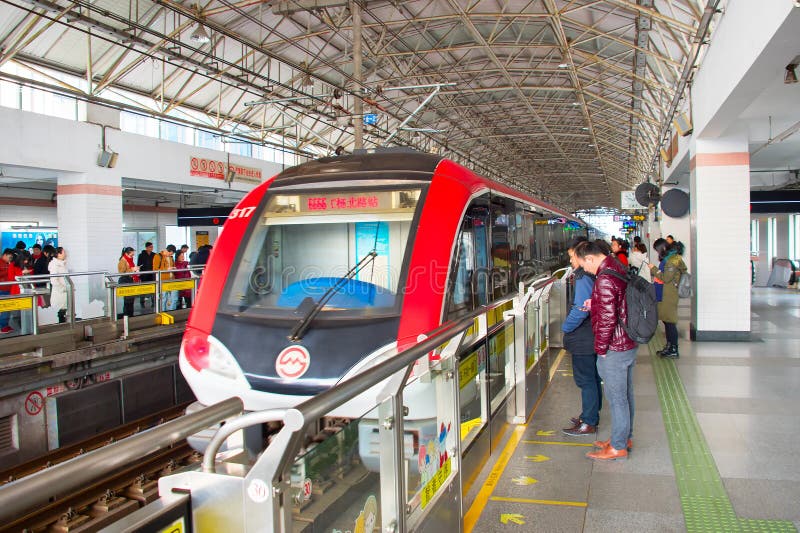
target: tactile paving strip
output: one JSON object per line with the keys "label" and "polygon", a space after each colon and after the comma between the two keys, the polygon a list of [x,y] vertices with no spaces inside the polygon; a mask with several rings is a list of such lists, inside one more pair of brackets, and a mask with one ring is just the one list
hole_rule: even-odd
{"label": "tactile paving strip", "polygon": [[737,517],[723,484],[714,460],[689,401],[673,360],[661,358],[655,353],[663,342],[654,338],[649,345],[654,372],[683,512],[687,532],[731,532],[798,533],[793,523],[788,521],[743,519]]}

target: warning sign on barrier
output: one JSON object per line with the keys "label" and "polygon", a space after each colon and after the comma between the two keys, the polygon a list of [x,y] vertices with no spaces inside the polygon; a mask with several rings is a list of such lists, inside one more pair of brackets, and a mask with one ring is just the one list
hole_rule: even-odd
{"label": "warning sign on barrier", "polygon": [[42,410],[44,406],[45,401],[43,395],[38,391],[32,391],[27,397],[25,401],[25,409],[27,413],[32,416],[38,415]]}
{"label": "warning sign on barrier", "polygon": [[28,296],[29,297],[24,297],[4,299],[0,300],[0,312],[5,312],[23,310],[30,310],[33,306],[32,301],[33,303],[32,297]]}
{"label": "warning sign on barrier", "polygon": [[135,296],[142,295],[151,294],[155,293],[155,284],[140,284],[142,285],[121,286],[116,288],[116,296],[119,297]]}
{"label": "warning sign on barrier", "polygon": [[179,290],[191,290],[194,286],[194,280],[189,280],[187,281],[178,281],[162,282],[162,292],[172,291]]}

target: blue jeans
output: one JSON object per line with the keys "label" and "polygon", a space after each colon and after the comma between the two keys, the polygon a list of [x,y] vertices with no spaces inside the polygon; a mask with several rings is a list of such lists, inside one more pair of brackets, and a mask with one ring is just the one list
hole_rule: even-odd
{"label": "blue jeans", "polygon": [[597,357],[597,369],[605,385],[605,395],[611,410],[612,421],[611,438],[611,445],[618,450],[623,450],[627,448],[627,440],[632,438],[632,430],[634,415],[633,369],[635,364],[637,348],[622,352],[608,351],[605,357]]}
{"label": "blue jeans", "polygon": [[602,386],[600,377],[597,368],[597,354],[585,355],[578,355],[572,354],[572,364],[574,381],[581,391],[582,409],[580,417],[582,421],[590,425],[596,426],[599,421],[599,411],[602,406]]}
{"label": "blue jeans", "polygon": [[[7,312],[3,313],[0,313],[0,328],[3,328],[7,326],[9,321],[10,316],[11,315]],[[5,290],[0,290],[0,295],[6,295],[10,294],[10,292]]]}

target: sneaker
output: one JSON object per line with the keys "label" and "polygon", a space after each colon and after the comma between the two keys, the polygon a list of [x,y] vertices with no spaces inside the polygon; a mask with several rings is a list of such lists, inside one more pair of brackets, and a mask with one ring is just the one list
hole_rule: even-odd
{"label": "sneaker", "polygon": [[10,333],[14,331],[10,326],[6,326],[0,329],[0,334],[6,334]]}
{"label": "sneaker", "polygon": [[679,358],[678,345],[669,345],[668,349],[666,349],[660,353],[661,357],[672,359],[675,359]]}
{"label": "sneaker", "polygon": [[597,430],[596,426],[585,423],[580,424],[572,428],[566,428],[561,431],[568,436],[579,436],[592,435],[596,434]]}
{"label": "sneaker", "polygon": [[[572,427],[580,425],[582,423],[582,419],[579,417],[572,417],[571,419],[570,417],[570,422],[572,425]],[[597,425],[595,426],[599,428],[599,421]]]}

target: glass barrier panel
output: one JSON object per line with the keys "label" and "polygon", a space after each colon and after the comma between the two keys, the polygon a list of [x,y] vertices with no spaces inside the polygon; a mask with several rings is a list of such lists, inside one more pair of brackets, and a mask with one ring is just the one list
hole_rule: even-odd
{"label": "glass barrier panel", "polygon": [[497,409],[513,386],[514,338],[514,329],[513,320],[508,320],[502,328],[490,335],[488,341],[488,359],[487,378],[492,414]]}
{"label": "glass barrier panel", "polygon": [[[73,306],[76,320],[84,320],[106,316],[110,313],[107,290],[105,289],[104,277],[101,273],[96,275],[74,276],[70,277],[74,285],[74,299]],[[69,285],[67,282],[67,292],[69,292]],[[69,322],[69,314],[67,314],[67,322]]]}
{"label": "glass barrier panel", "polygon": [[[409,522],[407,526],[412,526],[415,520],[436,497],[438,492],[449,483],[453,474],[458,471],[457,458],[458,443],[456,439],[460,437],[459,425],[456,421],[456,404],[457,399],[455,358],[451,356],[441,357],[437,352],[431,357],[425,356],[419,360],[403,390],[403,405],[408,411],[403,420],[405,471]],[[430,367],[425,369],[426,358]]]}
{"label": "glass barrier panel", "polygon": [[293,508],[292,531],[356,532],[371,532],[381,525],[380,512],[380,457],[381,449],[378,443],[377,407],[362,417],[355,419],[330,419],[320,433],[313,438],[291,468],[291,485]]}
{"label": "glass barrier panel", "polygon": [[11,296],[11,295],[6,296],[0,300],[0,328],[2,331],[2,338],[6,338],[24,335],[28,335],[33,333],[33,313],[37,311],[34,307],[34,301],[30,294],[25,294],[24,288],[20,294]]}
{"label": "glass barrier panel", "polygon": [[539,351],[537,337],[536,335],[539,330],[539,314],[536,308],[536,300],[531,298],[525,310],[525,371],[528,372],[536,363],[539,358]]}
{"label": "glass barrier panel", "polygon": [[[166,311],[186,308],[191,307],[191,298],[195,280],[183,277],[179,277],[168,280],[162,280],[162,310]],[[175,276],[181,276],[188,273],[176,273]]]}
{"label": "glass barrier panel", "polygon": [[458,366],[459,385],[460,429],[461,449],[464,450],[472,442],[488,419],[486,389],[480,385],[486,380],[486,349],[484,343],[480,344],[469,349],[459,357]]}
{"label": "glass barrier panel", "polygon": [[129,284],[123,283],[116,287],[116,298],[117,318],[121,318],[123,315],[134,316],[153,314],[156,310],[154,305],[156,288],[154,282],[139,282]]}

